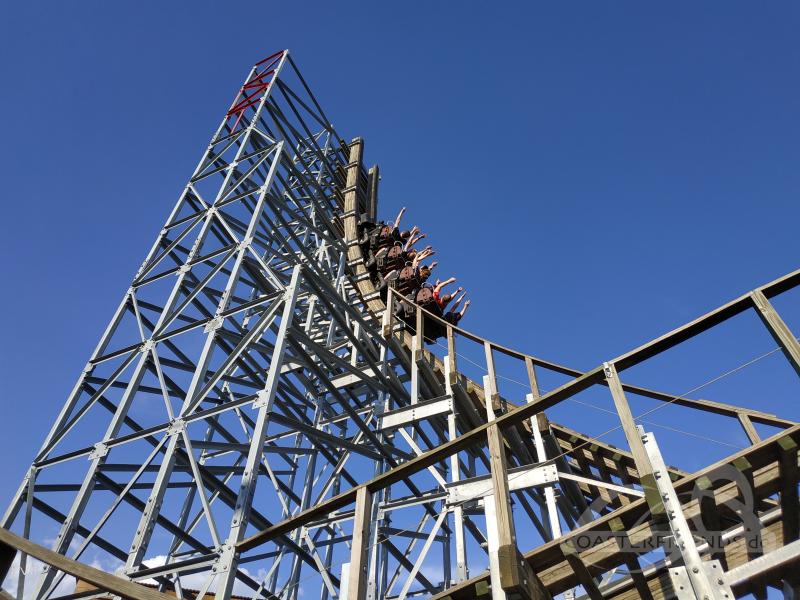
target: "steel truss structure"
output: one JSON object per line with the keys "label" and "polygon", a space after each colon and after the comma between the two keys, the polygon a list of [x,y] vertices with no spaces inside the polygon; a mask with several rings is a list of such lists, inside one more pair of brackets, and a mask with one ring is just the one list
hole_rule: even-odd
{"label": "steel truss structure", "polygon": [[[297,599],[518,598],[729,598],[749,593],[763,598],[768,585],[794,597],[798,589],[798,423],[753,409],[686,397],[623,383],[619,374],[746,312],[755,311],[799,375],[800,345],[770,301],[800,284],[800,270],[787,275],[637,349],[585,372],[520,353],[447,324],[445,340],[435,343],[424,332],[436,318],[418,308],[414,325],[396,321],[393,292],[384,300],[371,281],[358,242],[358,223],[377,216],[379,169],[363,167],[363,141],[342,142],[286,50],[254,65],[122,300],[6,512],[0,531],[0,575],[6,576],[15,556],[19,569],[4,582],[20,598],[92,597],[159,598],[239,597]],[[666,466],[655,436],[639,427],[628,401],[630,395],[738,421],[752,445],[696,473]],[[593,387],[609,395],[628,450],[548,420],[547,411]],[[513,398],[499,384],[510,364],[526,373],[528,390]],[[469,377],[463,357],[465,344],[479,348],[481,376]],[[558,374],[565,381],[545,394],[539,384],[545,373]],[[754,425],[774,427],[775,434],[763,440]],[[53,538],[51,551],[31,541]],[[729,508],[747,496],[747,510]],[[100,563],[110,575],[81,563]]]}

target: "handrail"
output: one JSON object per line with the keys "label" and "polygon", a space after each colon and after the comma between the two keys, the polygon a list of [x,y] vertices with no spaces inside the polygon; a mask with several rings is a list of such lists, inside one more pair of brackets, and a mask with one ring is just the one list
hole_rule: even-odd
{"label": "handrail", "polygon": [[[627,392],[657,400],[730,417],[737,418],[741,415],[745,415],[753,421],[762,424],[785,428],[793,426],[797,422],[781,418],[776,415],[748,408],[715,401],[687,398],[622,382],[622,387]],[[576,377],[582,376],[584,372],[579,370],[507,348],[471,332],[453,325],[430,311],[405,298],[392,288],[388,288],[386,310],[393,305],[396,295],[406,303],[414,305],[416,310],[420,310],[428,317],[445,326],[448,330],[481,344],[489,344],[491,348],[509,356],[525,361],[529,360],[534,364],[555,372]],[[763,289],[773,285],[782,284],[785,278],[781,278],[759,289]],[[739,300],[749,296],[745,294]],[[798,269],[795,274],[800,274]]]}

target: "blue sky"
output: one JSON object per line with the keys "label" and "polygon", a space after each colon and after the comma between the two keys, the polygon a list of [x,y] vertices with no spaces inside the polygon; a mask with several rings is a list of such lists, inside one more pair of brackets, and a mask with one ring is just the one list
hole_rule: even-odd
{"label": "blue sky", "polygon": [[[6,503],[253,61],[287,46],[342,137],[364,136],[367,160],[382,166],[381,213],[391,217],[404,204],[438,250],[441,274],[455,274],[474,300],[464,326],[503,344],[586,370],[669,330],[750,289],[798,267],[797,238],[800,147],[799,5],[789,2],[554,3],[304,3],[112,2],[8,3],[0,27],[0,102],[5,142],[0,147],[3,217],[0,221],[2,344],[0,348],[0,502]],[[637,381],[681,393],[775,347],[757,326],[743,320],[726,333],[699,343],[687,355],[641,371]],[[771,360],[781,375],[774,391],[761,380],[735,381],[702,398],[762,404],[774,412],[796,398],[796,382],[785,378],[779,353],[758,364],[771,385]],[[779,300],[789,325],[800,331],[798,294]]]}

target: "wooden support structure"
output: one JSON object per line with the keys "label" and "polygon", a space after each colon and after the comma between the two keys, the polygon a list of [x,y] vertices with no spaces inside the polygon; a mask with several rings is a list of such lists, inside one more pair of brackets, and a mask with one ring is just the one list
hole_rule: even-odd
{"label": "wooden support structure", "polygon": [[496,412],[500,411],[502,407],[497,385],[497,377],[494,363],[493,346],[489,341],[484,341],[484,351],[487,369],[488,386],[484,385],[485,392],[493,411]]}
{"label": "wooden support structure", "polygon": [[446,328],[447,348],[448,353],[446,358],[447,366],[446,385],[453,386],[457,381],[458,372],[457,369],[457,358],[455,336],[453,327],[448,324]]}
{"label": "wooden support structure", "polygon": [[569,566],[573,571],[578,581],[591,600],[604,600],[604,597],[597,584],[570,540],[559,545],[565,559]]}
{"label": "wooden support structure", "polygon": [[761,439],[756,430],[749,416],[745,413],[739,413],[737,416],[751,444],[757,444]]}
{"label": "wooden support structure", "polygon": [[[537,600],[551,597],[539,580],[537,576],[524,560],[517,547],[516,530],[512,512],[505,444],[502,431],[497,427],[491,401],[486,404],[489,423],[487,439],[491,470],[492,494],[484,500],[490,508],[486,512],[487,520],[494,516],[497,540],[496,557],[490,551],[490,563],[496,560],[496,571],[499,577],[498,583],[507,597],[518,597],[528,600]],[[486,397],[491,397],[494,392],[492,377],[493,373],[493,366],[490,361],[489,375],[484,377],[484,386]],[[487,362],[491,353],[487,347]],[[493,593],[494,598],[498,597]]]}
{"label": "wooden support structure", "polygon": [[98,592],[104,591],[128,600],[175,600],[175,597],[157,591],[139,584],[81,563],[21,537],[3,528],[0,528],[0,569],[7,571],[15,552],[21,552],[73,577],[96,587]]}
{"label": "wooden support structure", "polygon": [[613,363],[604,363],[605,378],[610,391],[627,440],[636,465],[637,472],[647,500],[653,515],[659,515],[663,513],[663,504],[653,474],[652,468],[629,406],[616,369]]}
{"label": "wooden support structure", "polygon": [[531,357],[525,357],[524,360],[531,390],[531,392],[534,398],[538,398],[540,395],[540,390],[538,382],[538,378],[535,369],[535,365]]}
{"label": "wooden support structure", "polygon": [[[634,587],[641,600],[653,600],[653,595],[648,585],[647,578],[644,576],[641,564],[635,555],[628,552],[624,558],[624,563],[629,573],[634,585]],[[609,529],[613,532],[619,535],[624,535],[628,543],[632,542],[626,534],[626,529],[620,520],[611,520],[609,523]]]}
{"label": "wooden support structure", "polygon": [[348,575],[348,591],[347,600],[366,600],[366,596],[368,584],[368,555],[372,506],[372,493],[364,486],[360,486],[357,491],[353,521],[353,531],[350,564]]}
{"label": "wooden support structure", "polygon": [[800,377],[800,343],[780,316],[769,301],[763,291],[759,290],[754,290],[750,296],[756,308],[758,314],[765,325],[776,342],[781,348],[784,354]]}
{"label": "wooden support structure", "polygon": [[369,220],[374,222],[377,218],[378,192],[380,177],[379,165],[373,165],[368,171],[368,187],[367,210],[367,217]]}
{"label": "wooden support structure", "polygon": [[784,545],[800,539],[800,501],[798,497],[798,481],[800,477],[798,466],[798,443],[788,435],[778,440],[779,465],[781,481],[780,500],[783,527],[782,532]]}

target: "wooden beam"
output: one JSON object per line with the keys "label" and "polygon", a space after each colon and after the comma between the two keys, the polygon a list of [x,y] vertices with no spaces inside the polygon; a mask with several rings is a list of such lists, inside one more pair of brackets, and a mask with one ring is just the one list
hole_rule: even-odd
{"label": "wooden beam", "polygon": [[[643,600],[653,600],[652,594],[645,578],[642,572],[641,564],[636,556],[630,553],[625,553],[624,561],[639,596]],[[609,523],[610,530],[618,535],[626,531],[625,527],[620,520],[611,520]]]}
{"label": "wooden beam", "polygon": [[591,600],[604,600],[604,597],[588,569],[581,559],[579,554],[570,540],[560,544],[560,548],[564,557],[580,583]]}
{"label": "wooden beam", "polygon": [[516,537],[511,506],[505,450],[502,435],[497,426],[493,425],[487,430],[488,446],[490,459],[493,491],[496,501],[498,532],[500,545],[516,545]]}
{"label": "wooden beam", "polygon": [[628,442],[647,501],[654,516],[663,514],[663,504],[653,475],[653,471],[643,443],[637,428],[618,375],[615,365],[611,363],[604,363],[604,370],[606,381],[609,388],[625,435]]}
{"label": "wooden beam", "polygon": [[[494,514],[498,539],[498,549],[495,557],[490,556],[490,560],[497,560],[500,584],[504,592],[510,597],[521,597],[527,600],[539,600],[551,598],[533,571],[527,564],[518,549],[510,495],[505,445],[502,431],[496,426],[491,403],[487,403],[487,416],[489,420],[487,435],[494,503]],[[489,375],[484,377],[485,396],[490,398],[492,391],[492,369]],[[492,350],[487,347],[487,360]],[[487,519],[491,517],[488,511]]]}
{"label": "wooden beam", "polygon": [[372,495],[364,485],[357,489],[353,527],[353,532],[348,580],[348,589],[347,600],[366,600],[368,580],[368,554],[372,506]]}
{"label": "wooden beam", "polygon": [[378,190],[380,179],[380,173],[378,165],[375,165],[368,169],[368,192],[367,217],[374,222],[377,217],[378,195]]}
{"label": "wooden beam", "polygon": [[446,329],[447,345],[447,349],[448,353],[446,357],[448,368],[447,376],[448,380],[447,385],[451,386],[456,384],[458,378],[456,346],[454,328],[449,324]]}
{"label": "wooden beam", "polygon": [[800,377],[800,343],[774,308],[762,291],[758,290],[754,290],[750,295],[753,302],[761,319],[778,345],[782,348],[784,354]]}
{"label": "wooden beam", "polygon": [[761,441],[761,439],[754,427],[750,418],[747,414],[739,413],[737,416],[751,444],[756,444]]}
{"label": "wooden beam", "polygon": [[421,352],[424,346],[424,314],[421,308],[417,305],[415,313],[415,330],[416,336],[415,341],[414,350]]}
{"label": "wooden beam", "polygon": [[[720,535],[723,529],[719,510],[711,481],[708,477],[705,476],[698,479],[696,485],[696,489],[700,491],[699,503],[700,519],[704,526],[705,530],[709,535],[706,539],[710,542],[712,537]],[[724,552],[717,551],[711,553],[712,558],[719,559],[722,563],[724,567],[727,567]]]}
{"label": "wooden beam", "polygon": [[68,558],[51,550],[19,536],[3,528],[0,528],[0,543],[7,548],[12,548],[24,553],[56,569],[88,583],[101,590],[109,591],[113,594],[129,600],[175,600],[175,597],[157,591],[133,582],[99,570]]}
{"label": "wooden beam", "polygon": [[490,400],[491,409],[498,412],[501,408],[500,396],[498,392],[496,374],[493,353],[493,345],[489,342],[485,340],[484,347],[486,364],[487,368],[488,386],[484,385],[485,394],[485,398]]}
{"label": "wooden beam", "polygon": [[[613,361],[620,372],[642,362],[702,333],[752,307],[752,301],[749,294],[745,294],[701,316],[690,322],[671,331],[624,354]],[[757,289],[768,298],[800,285],[800,268]]]}
{"label": "wooden beam", "polygon": [[783,531],[783,543],[787,544],[800,538],[800,501],[798,497],[798,445],[789,435],[778,440],[779,463],[781,482],[780,501],[782,513]]}
{"label": "wooden beam", "polygon": [[534,398],[538,398],[540,395],[540,389],[538,383],[538,379],[536,374],[535,367],[534,363],[531,357],[525,357],[525,363],[530,385],[531,389],[531,393],[533,394]]}

